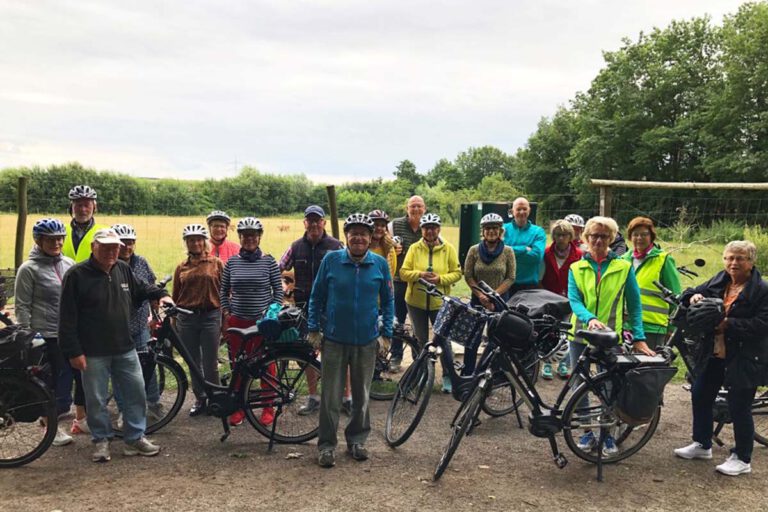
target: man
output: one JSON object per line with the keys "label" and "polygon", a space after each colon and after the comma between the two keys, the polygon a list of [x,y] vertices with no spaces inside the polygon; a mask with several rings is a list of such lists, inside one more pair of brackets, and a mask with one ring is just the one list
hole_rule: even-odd
{"label": "man", "polygon": [[[392,220],[389,226],[390,235],[401,237],[402,243],[396,247],[397,257],[397,266],[394,279],[395,316],[399,324],[404,324],[408,313],[405,297],[408,284],[400,278],[399,273],[406,255],[410,246],[421,239],[420,219],[426,211],[426,206],[422,197],[415,195],[408,199],[406,206],[406,215]],[[390,371],[398,372],[402,363],[403,349],[402,341],[395,339],[391,350]]]}
{"label": "man", "polygon": [[59,341],[62,352],[72,367],[82,372],[88,421],[96,448],[92,456],[93,462],[105,462],[111,459],[109,444],[113,436],[107,407],[109,378],[119,388],[124,402],[123,411],[124,455],[156,455],[161,449],[144,438],[146,422],[146,397],[142,372],[130,333],[129,324],[131,313],[136,305],[147,299],[171,302],[166,291],[137,279],[126,263],[118,260],[119,248],[122,244],[116,232],[111,229],[100,229],[94,233],[91,248],[92,254],[89,259],[71,268],[64,274],[59,315]]}
{"label": "man", "polygon": [[[326,253],[343,248],[341,242],[325,232],[325,212],[319,205],[311,205],[306,208],[304,221],[305,233],[301,238],[293,242],[289,248],[280,259],[279,265],[280,271],[294,270],[294,300],[297,305],[303,305],[308,301],[321,263]],[[299,409],[298,414],[303,415],[309,415],[319,410],[320,402],[320,397],[317,392],[317,375],[313,370],[309,370],[307,375],[309,398],[307,403]],[[348,394],[344,403],[346,411],[351,412],[351,398]]]}
{"label": "man", "polygon": [[530,211],[530,205],[527,199],[523,197],[519,197],[514,202],[508,214],[513,220],[504,224],[504,244],[509,246],[514,250],[516,261],[516,279],[509,291],[510,296],[521,290],[539,287],[539,280],[546,244],[546,234],[542,228],[531,223],[529,219]]}
{"label": "man", "polygon": [[240,250],[240,244],[227,240],[228,230],[232,219],[223,211],[215,210],[208,215],[206,219],[210,235],[211,255],[218,257],[224,264],[230,258],[238,254]]}
{"label": "man", "polygon": [[[337,445],[337,432],[342,394],[348,370],[351,378],[352,412],[345,431],[348,452],[354,460],[363,461],[369,458],[365,443],[370,432],[369,395],[376,357],[377,341],[380,337],[379,350],[388,351],[391,336],[394,304],[391,277],[386,259],[368,250],[373,232],[373,223],[366,214],[357,213],[349,216],[343,225],[348,249],[331,252],[322,261],[309,303],[308,326],[310,343],[322,352],[322,398],[320,403],[319,440],[319,466],[328,468],[335,465],[334,451]],[[383,321],[383,332],[379,332],[379,310]]]}

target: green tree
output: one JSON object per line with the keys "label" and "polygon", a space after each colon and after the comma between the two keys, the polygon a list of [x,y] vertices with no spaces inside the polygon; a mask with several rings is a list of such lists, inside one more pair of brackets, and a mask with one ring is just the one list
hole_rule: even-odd
{"label": "green tree", "polygon": [[499,174],[507,179],[514,180],[514,157],[508,155],[499,149],[492,146],[485,146],[477,148],[470,148],[466,151],[459,154],[456,159],[455,165],[463,177],[463,188],[474,188],[487,176],[495,174]]}
{"label": "green tree", "polygon": [[414,190],[424,181],[424,177],[418,173],[415,165],[409,160],[402,160],[396,167],[394,174],[398,180],[403,180],[411,184]]}

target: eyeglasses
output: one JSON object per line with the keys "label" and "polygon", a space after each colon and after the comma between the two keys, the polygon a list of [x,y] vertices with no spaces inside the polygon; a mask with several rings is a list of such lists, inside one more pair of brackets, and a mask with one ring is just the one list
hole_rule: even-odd
{"label": "eyeglasses", "polygon": [[324,219],[322,218],[313,219],[309,218],[305,218],[305,222],[309,225],[318,225],[324,222]]}
{"label": "eyeglasses", "polygon": [[250,231],[252,232],[240,232],[239,234],[241,238],[258,238],[262,236],[262,232],[256,232]]}
{"label": "eyeglasses", "polygon": [[647,232],[633,232],[631,235],[631,237],[636,238],[634,237],[641,238],[647,238],[651,236],[651,233],[646,231]]}
{"label": "eyeglasses", "polygon": [[596,233],[594,234],[589,234],[588,237],[594,240],[608,240],[610,236],[611,235],[606,234],[602,234]]}

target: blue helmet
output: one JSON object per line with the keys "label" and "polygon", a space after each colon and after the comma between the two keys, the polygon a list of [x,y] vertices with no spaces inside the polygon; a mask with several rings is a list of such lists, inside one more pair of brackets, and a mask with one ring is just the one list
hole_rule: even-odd
{"label": "blue helmet", "polygon": [[64,224],[60,220],[53,218],[45,218],[36,222],[33,228],[33,238],[37,239],[42,236],[66,236],[66,230]]}

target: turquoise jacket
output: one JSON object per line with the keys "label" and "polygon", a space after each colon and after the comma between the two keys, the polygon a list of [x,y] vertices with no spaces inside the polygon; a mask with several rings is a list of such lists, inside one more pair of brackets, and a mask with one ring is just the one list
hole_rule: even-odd
{"label": "turquoise jacket", "polygon": [[538,284],[546,246],[546,234],[544,229],[529,222],[523,228],[519,228],[514,221],[504,223],[504,244],[511,247],[514,251],[516,260],[516,271],[515,284]]}

